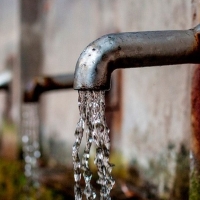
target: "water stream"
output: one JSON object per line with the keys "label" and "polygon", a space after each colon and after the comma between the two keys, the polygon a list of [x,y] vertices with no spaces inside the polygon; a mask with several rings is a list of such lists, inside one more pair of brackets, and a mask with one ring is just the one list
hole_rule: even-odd
{"label": "water stream", "polygon": [[[112,177],[111,173],[113,166],[109,161],[110,147],[110,143],[109,130],[106,124],[105,117],[105,91],[79,91],[78,105],[79,105],[80,118],[76,128],[75,135],[76,140],[73,146],[72,153],[74,167],[74,171],[75,187],[74,185],[75,199],[77,200],[81,200],[84,194],[87,200],[91,200],[96,198],[96,193],[94,189],[91,184],[92,174],[89,167],[89,161],[91,145],[94,144],[96,148],[96,155],[93,163],[97,166],[98,174],[98,178],[97,183],[101,186],[100,193],[100,200],[110,200],[110,192],[115,182]],[[83,155],[81,160],[79,153],[79,150],[84,133],[86,136],[86,144]],[[83,190],[81,187],[81,178],[82,174],[85,182],[85,187]]]}
{"label": "water stream", "polygon": [[38,107],[38,103],[27,103],[22,105],[22,147],[24,160],[25,164],[24,169],[24,173],[27,179],[27,191],[30,187],[34,186],[36,187],[38,186],[37,175],[37,169],[38,163],[37,163],[39,156],[40,158],[39,141],[39,134]]}

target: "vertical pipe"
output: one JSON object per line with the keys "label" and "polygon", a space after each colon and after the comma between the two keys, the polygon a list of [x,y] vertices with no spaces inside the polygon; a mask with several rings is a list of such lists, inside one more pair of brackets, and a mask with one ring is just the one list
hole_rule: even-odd
{"label": "vertical pipe", "polygon": [[107,124],[110,130],[111,144],[111,149],[118,150],[116,147],[116,143],[118,145],[119,143],[121,130],[122,120],[122,70],[117,70],[113,73],[112,77],[112,81],[111,85],[112,85],[111,89],[108,91],[106,91],[105,102],[106,100],[106,110],[105,115],[106,113],[106,118]]}
{"label": "vertical pipe", "polygon": [[21,28],[20,49],[20,62],[21,92],[20,91],[21,100],[23,94],[24,88],[27,82],[40,74],[43,62],[43,51],[42,36],[42,32],[43,28],[41,27],[42,23],[42,12],[43,0],[20,0],[21,20],[20,19],[21,24]]}
{"label": "vertical pipe", "polygon": [[40,27],[41,21],[41,14],[42,9],[41,9],[43,1],[39,0],[31,0],[33,1],[25,0],[21,0],[21,34],[20,49],[21,67],[21,71],[22,85],[33,77],[38,76],[41,70],[42,63],[43,59],[42,42],[42,28]]}
{"label": "vertical pipe", "polygon": [[[23,91],[26,83],[31,79],[36,76],[40,74],[43,62],[43,54],[42,35],[43,27],[41,27],[42,23],[42,11],[43,0],[20,0],[21,19],[20,20],[21,25],[20,52],[20,62],[21,88],[20,95],[22,100]],[[37,179],[35,182],[35,171],[37,171],[37,164],[35,164],[36,156],[34,155],[39,145],[37,143],[36,138],[40,137],[40,134],[34,129],[37,125],[37,119],[33,119],[33,123],[27,122],[31,117],[34,118],[37,107],[36,105],[26,105],[21,108],[21,131],[24,135],[29,134],[28,139],[29,143],[23,141],[26,148],[24,149],[33,148],[32,153],[31,151],[23,152],[24,156],[28,158],[32,161],[25,161],[25,174],[27,178],[27,191],[29,196],[29,186],[38,186]],[[27,126],[22,127],[22,120]]]}
{"label": "vertical pipe", "polygon": [[[190,186],[189,199],[192,200],[199,200],[200,198],[200,146],[200,65],[197,65],[193,73],[191,95],[191,122],[192,130],[191,145],[190,166]],[[192,10],[192,22],[194,26],[200,22],[200,6],[198,6],[200,2],[200,0],[191,0]]]}
{"label": "vertical pipe", "polygon": [[199,194],[200,188],[200,65],[195,69],[192,82],[191,107],[191,118],[192,128],[191,147],[191,155],[190,160],[191,158],[190,167],[190,200],[198,200],[200,196],[200,192]]}

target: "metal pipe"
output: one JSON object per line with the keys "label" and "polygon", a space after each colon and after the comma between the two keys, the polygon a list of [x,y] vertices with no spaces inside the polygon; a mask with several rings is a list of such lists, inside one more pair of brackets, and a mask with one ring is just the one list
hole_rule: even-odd
{"label": "metal pipe", "polygon": [[64,75],[48,76],[41,76],[33,78],[32,80],[27,83],[24,90],[24,94],[23,101],[27,103],[30,102],[38,102],[41,94],[45,92],[55,90],[62,89],[73,88],[73,84],[74,76],[73,74],[68,74]]}
{"label": "metal pipe", "polygon": [[10,122],[14,121],[13,120],[13,118],[11,114],[12,102],[13,104],[12,100],[13,90],[13,74],[12,70],[7,69],[3,71],[0,74],[0,90],[4,90],[2,91],[6,92],[5,106],[3,114],[4,117],[3,117],[5,121]]}
{"label": "metal pipe", "polygon": [[196,63],[200,63],[200,25],[199,25],[193,29],[188,30],[162,31],[140,32],[132,32],[113,34],[106,35],[91,43],[82,53],[77,61],[74,79],[74,89],[79,90],[110,90],[110,84],[111,74],[115,69],[122,68],[130,68],[150,66],[172,65],[177,64]]}
{"label": "metal pipe", "polygon": [[12,72],[10,70],[6,70],[0,73],[0,90],[7,90],[5,91],[9,90],[11,84],[12,78]]}

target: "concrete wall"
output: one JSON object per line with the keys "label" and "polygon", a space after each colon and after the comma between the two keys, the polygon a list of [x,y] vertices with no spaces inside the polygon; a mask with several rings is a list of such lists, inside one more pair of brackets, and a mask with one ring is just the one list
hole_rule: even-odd
{"label": "concrete wall", "polygon": [[[122,95],[122,118],[117,135],[113,135],[112,140],[115,151],[120,151],[125,162],[134,164],[138,166],[144,174],[147,179],[151,179],[154,183],[160,185],[159,189],[160,193],[164,193],[164,186],[172,187],[174,172],[176,165],[176,155],[180,148],[180,144],[184,144],[188,149],[190,134],[190,90],[192,67],[188,65],[172,66],[137,69],[129,69],[123,70]],[[96,1],[88,0],[78,0],[74,1],[68,0],[46,0],[44,4],[43,28],[44,50],[43,74],[73,73],[77,59],[84,48],[92,41],[104,34],[116,32],[156,30],[185,29],[190,28],[198,22],[192,22],[194,17],[192,14],[196,8],[196,4],[200,1],[180,0],[117,0],[113,1],[103,0]],[[78,120],[77,91],[69,90],[71,91],[60,91],[43,95],[41,104],[42,116],[42,130],[46,155],[51,154],[52,161],[57,160],[63,163],[71,164],[71,148],[74,141],[74,131]],[[0,2],[0,8],[7,6],[6,10],[10,8],[9,13],[14,13],[10,19],[4,12],[0,12],[0,20],[2,15],[7,18],[7,22],[4,20],[0,21],[0,27],[5,27],[0,32],[0,69],[4,62],[7,49],[12,52],[16,50],[16,45],[18,41],[18,31],[17,22],[19,19],[16,13],[17,8],[15,3],[13,4],[12,0],[4,0]],[[8,26],[10,31],[6,31]]]}
{"label": "concrete wall", "polygon": [[[122,98],[122,121],[121,128],[118,134],[113,136],[114,149],[122,153],[122,157],[129,163],[136,163],[142,170],[145,176],[161,186],[159,189],[162,194],[165,186],[172,187],[174,172],[176,165],[176,156],[180,148],[180,144],[184,144],[186,148],[189,146],[190,130],[190,96],[191,66],[187,65],[181,66],[172,66],[137,69],[127,69],[123,71]],[[45,47],[45,54],[44,73],[52,74],[73,72],[77,60],[84,47],[99,36],[112,32],[140,31],[153,30],[187,29],[192,27],[192,5],[190,0],[128,0],[124,1],[120,0],[110,1],[105,0],[97,1],[82,0],[74,1],[67,0],[63,1],[59,0],[57,1],[49,1],[48,6],[48,11],[45,17],[45,31],[44,35]],[[57,93],[45,95],[43,98],[43,107],[45,111],[44,118],[43,129],[45,137],[49,138],[56,143],[55,147],[61,145],[61,151],[71,153],[71,146],[74,140],[73,133],[78,119],[77,100],[77,92],[73,91],[65,91]],[[154,169],[152,169],[152,163],[154,163]]]}

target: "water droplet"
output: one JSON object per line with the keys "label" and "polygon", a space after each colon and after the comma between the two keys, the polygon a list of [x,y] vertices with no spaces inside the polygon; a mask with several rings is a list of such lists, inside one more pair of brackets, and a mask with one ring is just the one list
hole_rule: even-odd
{"label": "water droplet", "polygon": [[31,169],[31,165],[29,164],[25,164],[25,169],[26,171],[30,171]]}
{"label": "water droplet", "polygon": [[39,158],[41,155],[40,150],[39,152],[38,150],[34,152],[34,156],[37,158]]}
{"label": "water droplet", "polygon": [[25,134],[22,138],[22,140],[25,144],[26,143],[29,141],[29,137],[26,135]]}
{"label": "water droplet", "polygon": [[96,124],[96,130],[97,128],[99,132],[103,132],[104,131],[104,127],[103,124],[99,123]]}
{"label": "water droplet", "polygon": [[77,168],[74,172],[74,176],[75,182],[77,182],[81,180],[81,173]]}

